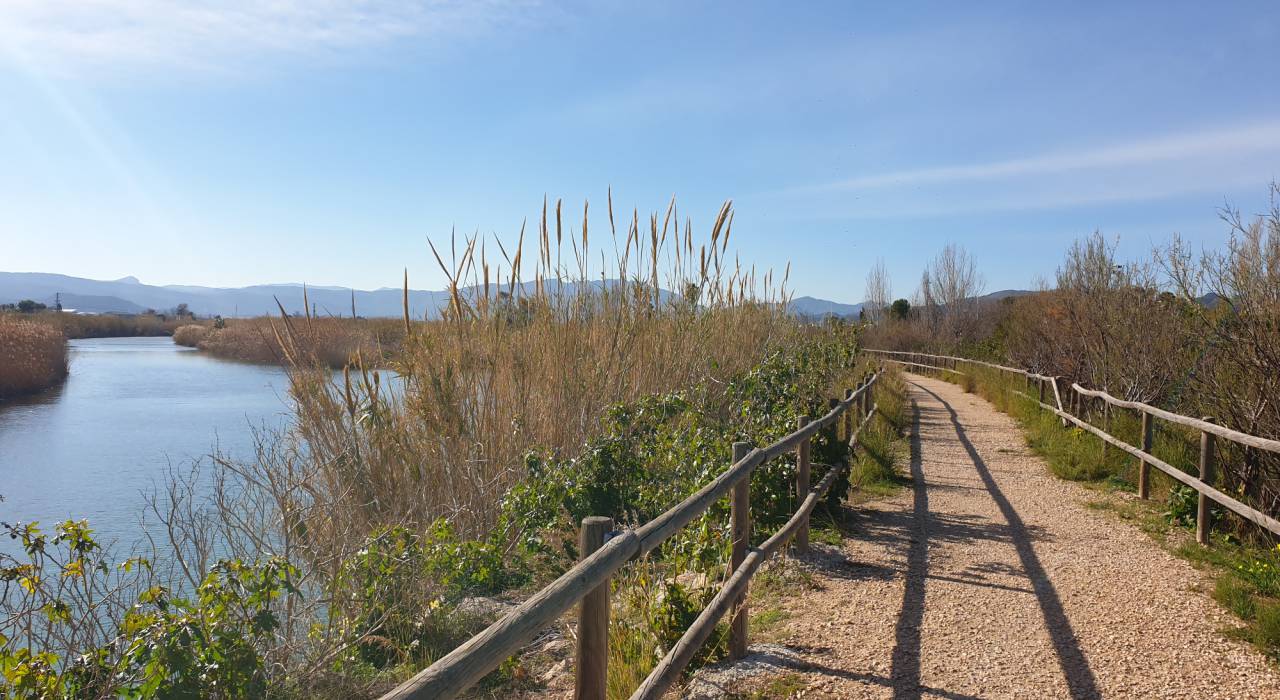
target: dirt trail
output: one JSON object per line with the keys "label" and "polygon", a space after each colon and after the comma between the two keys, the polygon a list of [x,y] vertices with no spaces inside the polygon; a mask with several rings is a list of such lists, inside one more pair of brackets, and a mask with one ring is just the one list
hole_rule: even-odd
{"label": "dirt trail", "polygon": [[1248,645],[1225,638],[1218,629],[1236,623],[1204,593],[1208,580],[1187,563],[1168,554],[1137,529],[1082,505],[1092,495],[1080,486],[1053,478],[1043,460],[1029,453],[1017,424],[985,401],[945,382],[911,375],[911,395],[915,403],[911,469],[915,485],[897,497],[860,507],[854,532],[818,578],[823,589],[795,599],[782,639],[798,656],[789,672],[801,675],[799,697],[1078,698],[1111,697],[1216,698],[1280,698],[1280,672]]}

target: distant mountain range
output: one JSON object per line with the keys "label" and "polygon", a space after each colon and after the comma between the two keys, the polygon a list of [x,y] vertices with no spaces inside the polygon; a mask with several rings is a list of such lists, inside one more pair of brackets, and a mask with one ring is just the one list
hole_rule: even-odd
{"label": "distant mountain range", "polygon": [[[94,280],[57,274],[0,272],[0,303],[15,303],[23,299],[31,299],[52,306],[59,294],[64,308],[90,313],[140,313],[148,309],[164,312],[184,304],[197,315],[239,317],[279,313],[276,300],[290,313],[303,311],[303,286],[299,284],[277,284],[232,288],[221,288],[185,285],[147,285],[132,277],[110,280]],[[397,317],[402,315],[402,289],[357,290],[328,286],[308,287],[305,294],[319,314],[350,315],[353,302],[357,314],[368,317]],[[797,315],[813,318],[836,316],[854,319],[863,308],[863,304],[846,304],[806,296],[793,299],[790,308]],[[448,302],[448,291],[409,290],[410,313],[415,317],[437,317]],[[572,292],[574,284],[565,284],[565,291]],[[617,281],[592,282],[596,286]],[[664,290],[663,297],[668,298],[671,293]],[[531,283],[526,283],[525,290],[531,289]]]}

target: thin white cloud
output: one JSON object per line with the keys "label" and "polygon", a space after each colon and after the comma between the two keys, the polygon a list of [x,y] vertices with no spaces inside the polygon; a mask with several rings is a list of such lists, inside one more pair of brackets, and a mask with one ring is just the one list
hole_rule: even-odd
{"label": "thin white cloud", "polygon": [[1168,135],[1121,144],[1070,152],[1060,151],[1027,157],[982,163],[904,170],[860,176],[819,185],[794,188],[789,192],[840,192],[952,184],[1065,174],[1074,172],[1124,169],[1168,163],[1207,160],[1217,161],[1236,155],[1280,150],[1280,122],[1261,122],[1216,129]]}
{"label": "thin white cloud", "polygon": [[154,64],[217,68],[229,61],[244,61],[268,53],[312,54],[362,48],[401,40],[437,38],[444,35],[479,34],[521,17],[537,3],[533,0],[137,0],[5,0],[0,3],[0,43],[31,58],[81,69],[102,64]]}

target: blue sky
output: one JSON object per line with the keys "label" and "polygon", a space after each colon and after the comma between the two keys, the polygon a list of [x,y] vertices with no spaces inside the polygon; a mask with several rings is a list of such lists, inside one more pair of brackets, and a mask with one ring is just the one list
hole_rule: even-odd
{"label": "blue sky", "polygon": [[223,286],[292,281],[371,288],[397,285],[406,266],[415,289],[444,285],[425,240],[446,240],[452,228],[514,237],[524,217],[535,218],[545,194],[578,212],[585,198],[601,213],[609,185],[618,209],[662,210],[673,193],[698,230],[707,231],[722,200],[735,200],[734,244],[745,261],[780,269],[790,260],[795,293],[859,301],[868,268],[883,257],[899,296],[908,296],[926,259],[954,240],[978,258],[991,292],[1051,276],[1069,242],[1098,228],[1128,255],[1141,255],[1177,232],[1197,244],[1220,246],[1226,233],[1216,214],[1225,201],[1253,213],[1266,206],[1267,184],[1280,176],[1280,9],[1275,3],[741,3],[331,2],[327,0],[164,2],[157,0],[8,0],[0,6],[0,269]]}

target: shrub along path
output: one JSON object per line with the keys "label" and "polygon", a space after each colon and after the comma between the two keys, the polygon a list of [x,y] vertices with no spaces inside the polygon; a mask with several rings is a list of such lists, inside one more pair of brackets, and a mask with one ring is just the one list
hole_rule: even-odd
{"label": "shrub along path", "polygon": [[1220,628],[1238,624],[1206,595],[1208,580],[1184,561],[1172,556],[1134,527],[1083,506],[1092,494],[1081,486],[1056,479],[1042,460],[1029,452],[1016,422],[982,399],[940,380],[909,376],[914,419],[911,468],[914,485],[893,498],[861,506],[842,547],[817,573],[819,589],[787,602],[792,615],[780,638],[799,655],[778,672],[792,677],[772,686],[798,689],[798,697],[993,698],[1063,697],[1280,698],[1280,672],[1251,646],[1224,637]]}

